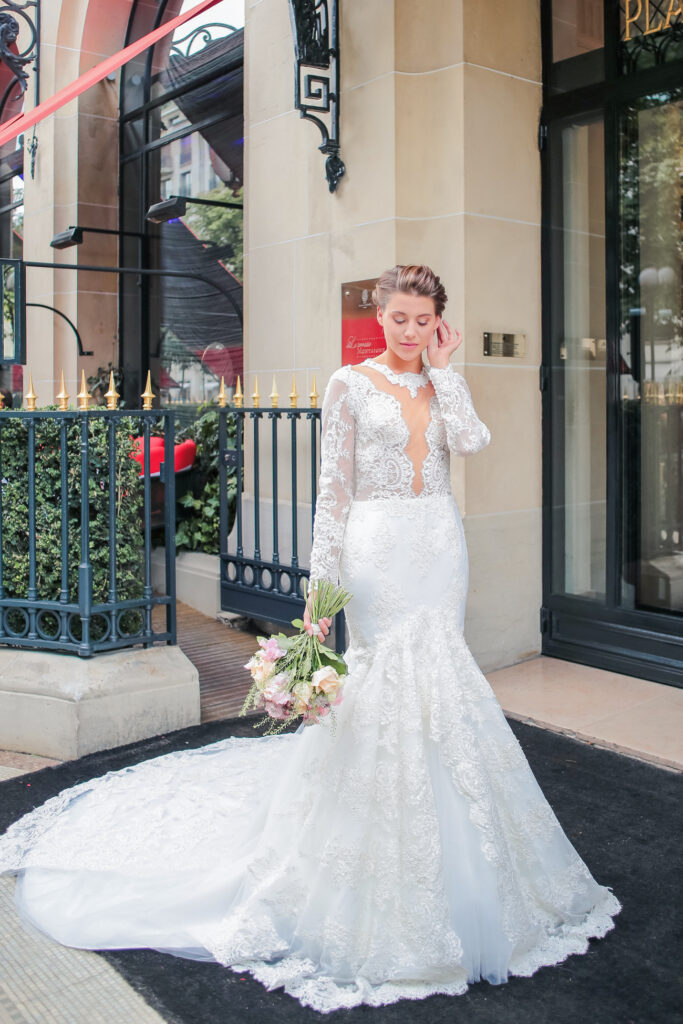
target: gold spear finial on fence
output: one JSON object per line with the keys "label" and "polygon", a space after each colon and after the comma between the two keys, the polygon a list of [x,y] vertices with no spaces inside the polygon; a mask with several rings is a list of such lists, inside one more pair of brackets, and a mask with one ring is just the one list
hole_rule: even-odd
{"label": "gold spear finial on fence", "polygon": [[65,385],[64,372],[62,368],[61,375],[61,385],[60,392],[56,395],[60,411],[66,411],[68,408],[69,396],[66,390]]}
{"label": "gold spear finial on fence", "polygon": [[233,397],[235,407],[239,408],[243,408],[243,395],[241,387],[240,377],[238,374],[236,388]]}
{"label": "gold spear finial on fence", "polygon": [[25,396],[26,406],[28,411],[35,411],[37,399],[37,395],[34,391],[34,387],[31,373],[29,373],[29,391]]}
{"label": "gold spear finial on fence", "polygon": [[218,394],[218,405],[222,408],[226,406],[227,402],[227,398],[225,389],[225,385],[224,376],[221,376],[220,388]]}
{"label": "gold spear finial on fence", "polygon": [[77,395],[77,406],[80,411],[87,411],[89,408],[89,402],[91,397],[87,389],[85,374],[84,370],[82,370],[81,383],[81,389]]}
{"label": "gold spear finial on fence", "polygon": [[273,383],[272,390],[270,396],[271,402],[271,406],[275,409],[278,405],[279,401],[279,395],[277,391],[276,380],[275,375],[273,375]]}
{"label": "gold spear finial on fence", "polygon": [[255,376],[254,385],[254,391],[252,395],[252,402],[254,407],[257,408],[260,406],[260,393],[259,393],[257,376]]}
{"label": "gold spear finial on fence", "polygon": [[310,404],[311,408],[317,408],[318,399],[318,395],[316,385],[316,378],[313,374],[312,383],[312,388],[309,396],[310,400]]}
{"label": "gold spear finial on fence", "polygon": [[294,408],[298,407],[297,406],[298,397],[296,389],[295,373],[292,376],[292,390],[289,395],[290,401],[290,407]]}
{"label": "gold spear finial on fence", "polygon": [[148,370],[145,389],[141,396],[143,401],[142,406],[143,410],[150,410],[152,407],[152,402],[155,396],[151,384],[151,371]]}
{"label": "gold spear finial on fence", "polygon": [[107,409],[116,410],[118,404],[119,394],[116,390],[113,371],[110,371],[109,391],[105,393],[104,397],[105,397]]}

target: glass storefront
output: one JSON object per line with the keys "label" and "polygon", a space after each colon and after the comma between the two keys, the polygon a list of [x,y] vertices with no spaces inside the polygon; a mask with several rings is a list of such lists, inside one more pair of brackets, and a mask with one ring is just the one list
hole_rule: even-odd
{"label": "glass storefront", "polygon": [[544,6],[544,105],[542,115],[544,352],[541,381],[544,392],[544,652],[683,686],[683,87],[683,11],[676,15],[676,5],[644,5],[552,1]]}
{"label": "glass storefront", "polygon": [[[159,273],[137,281],[131,276],[122,281],[120,320],[124,388],[133,400],[149,366],[152,370],[153,388],[164,404],[195,406],[216,397],[223,377],[228,396],[242,370],[242,252],[243,102],[243,13],[240,3],[224,1],[124,68],[121,90],[121,210],[122,248],[127,266],[141,265]],[[134,3],[128,41],[171,18],[179,5],[159,0],[154,4]],[[152,221],[148,218],[150,207],[165,201],[172,205]],[[193,5],[187,0],[182,10]]]}
{"label": "glass storefront", "polygon": [[653,93],[626,107],[621,113],[619,171],[620,265],[619,376],[621,399],[624,474],[623,481],[623,535],[621,604],[628,609],[648,608],[683,614],[683,279],[682,268],[683,240],[682,208],[683,186],[683,99]]}

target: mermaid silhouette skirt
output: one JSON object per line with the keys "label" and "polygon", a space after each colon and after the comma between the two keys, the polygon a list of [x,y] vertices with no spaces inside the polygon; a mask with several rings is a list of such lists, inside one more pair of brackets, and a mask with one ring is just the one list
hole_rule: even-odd
{"label": "mermaid silhouette skirt", "polygon": [[208,960],[252,974],[270,989],[281,986],[299,1001],[322,1012],[363,1003],[377,1005],[439,993],[460,994],[480,978],[496,984],[587,951],[589,937],[605,936],[622,906],[608,887],[598,884],[562,830],[463,635],[468,568],[465,540],[458,507],[451,494],[354,501],[349,511],[340,565],[341,581],[354,595],[347,609],[349,674],[336,720],[274,737],[227,739],[201,748],[164,755],[67,789],[15,823],[0,840],[0,870],[17,872],[17,906],[27,920],[61,943],[85,949],[149,947],[184,957]]}

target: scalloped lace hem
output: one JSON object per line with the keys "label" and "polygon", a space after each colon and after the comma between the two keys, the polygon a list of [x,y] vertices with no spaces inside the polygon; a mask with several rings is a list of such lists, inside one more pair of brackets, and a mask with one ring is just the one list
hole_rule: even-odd
{"label": "scalloped lace hem", "polygon": [[[374,985],[367,978],[359,977],[352,983],[342,983],[326,975],[310,976],[316,967],[311,960],[290,956],[276,962],[254,961],[224,965],[236,972],[248,972],[269,990],[283,987],[285,992],[301,1003],[323,1014],[364,1004],[377,1007],[391,1004],[403,999],[419,1000],[435,995],[463,995],[471,984],[485,979],[469,979],[461,969],[454,977],[429,982],[389,981]],[[507,976],[529,977],[542,967],[556,965],[571,956],[586,954],[590,938],[601,938],[615,927],[613,918],[622,910],[622,904],[606,886],[607,892],[603,900],[592,909],[582,922],[575,924],[563,924],[556,933],[547,935],[545,941],[528,951],[511,957]]]}

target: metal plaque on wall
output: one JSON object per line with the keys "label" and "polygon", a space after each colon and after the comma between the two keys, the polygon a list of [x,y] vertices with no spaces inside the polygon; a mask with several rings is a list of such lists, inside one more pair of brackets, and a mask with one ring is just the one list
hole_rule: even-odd
{"label": "metal plaque on wall", "polygon": [[521,357],[525,356],[526,340],[526,335],[522,333],[488,332],[483,332],[483,356],[506,357]]}

